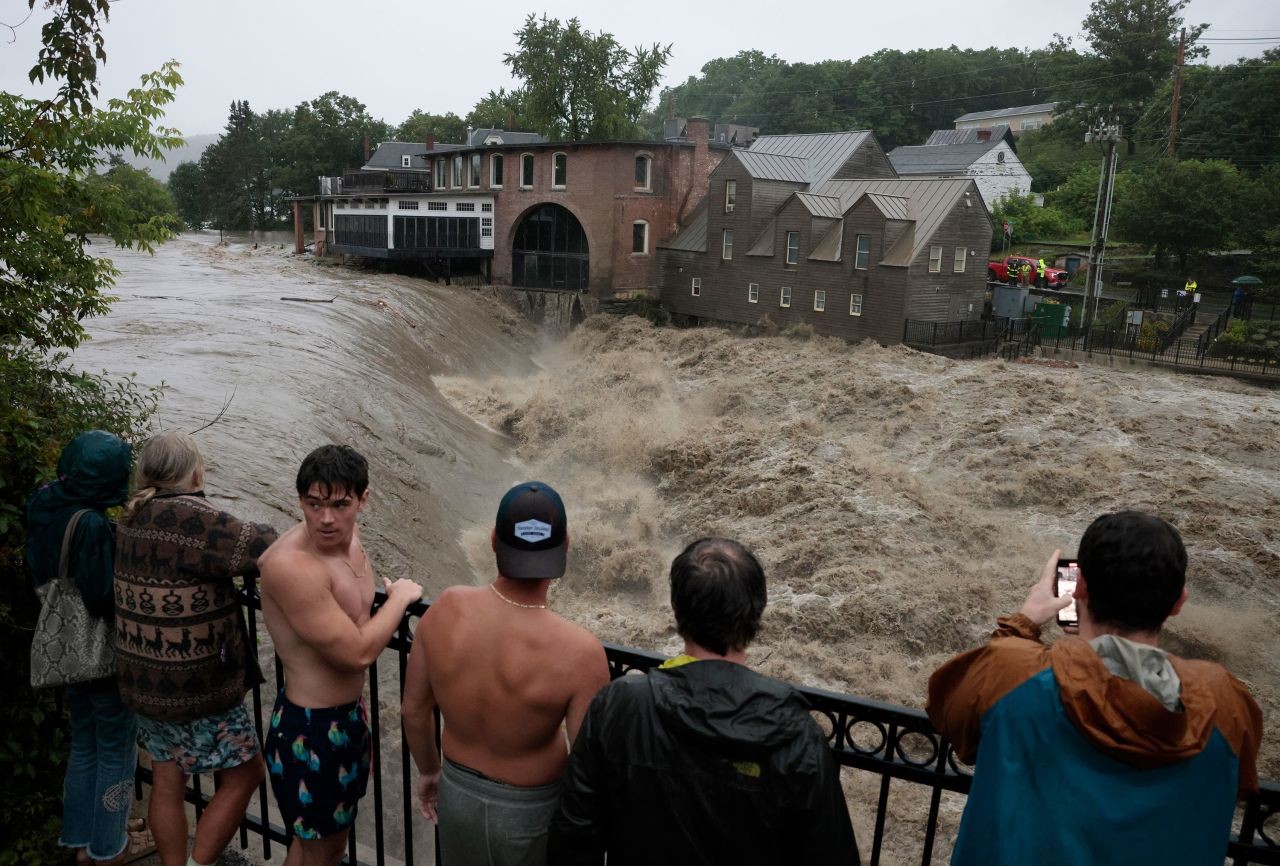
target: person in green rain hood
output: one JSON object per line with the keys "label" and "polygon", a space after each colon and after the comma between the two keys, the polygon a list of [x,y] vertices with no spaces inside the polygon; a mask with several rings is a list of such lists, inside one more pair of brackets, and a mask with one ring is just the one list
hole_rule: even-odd
{"label": "person in green rain hood", "polygon": [[[104,511],[126,500],[132,448],[118,437],[100,430],[77,435],[62,451],[57,468],[57,479],[37,490],[27,502],[25,559],[35,589],[57,578],[66,529],[77,512],[82,512],[69,539],[68,570],[90,616],[111,620],[114,615],[113,578],[113,528]],[[60,845],[75,849],[77,862],[107,864],[120,862],[128,847],[127,823],[136,763],[136,717],[123,705],[114,675],[66,686],[71,729],[70,752],[65,780]]]}

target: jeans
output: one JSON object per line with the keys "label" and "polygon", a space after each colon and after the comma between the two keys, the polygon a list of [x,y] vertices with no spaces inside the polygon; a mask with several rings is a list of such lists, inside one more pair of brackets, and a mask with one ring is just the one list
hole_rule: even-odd
{"label": "jeans", "polygon": [[130,807],[136,763],[137,717],[122,704],[115,679],[69,685],[67,691],[71,729],[70,753],[64,785],[63,816],[60,846],[85,849],[90,858],[109,861],[124,851],[128,841],[126,826]]}

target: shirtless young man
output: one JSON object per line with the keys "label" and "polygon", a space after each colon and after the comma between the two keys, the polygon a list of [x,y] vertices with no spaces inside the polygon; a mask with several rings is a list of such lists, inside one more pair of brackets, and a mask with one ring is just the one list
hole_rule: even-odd
{"label": "shirtless young man", "polygon": [[360,541],[357,520],[369,500],[367,462],[351,447],[327,445],[313,451],[301,465],[296,481],[304,520],[281,536],[259,561],[264,620],[284,670],[285,688],[276,701],[264,747],[274,796],[293,837],[285,866],[339,863],[368,778],[370,763],[369,717],[362,696],[366,670],[387,645],[409,605],[421,598],[422,588],[409,579],[386,581],[387,602],[371,617],[375,583],[371,565]]}
{"label": "shirtless young man", "polygon": [[[593,635],[547,610],[548,584],[565,573],[568,540],[565,510],[559,495],[545,483],[527,482],[509,490],[499,507],[492,539],[499,576],[484,587],[450,586],[431,606],[415,632],[402,703],[405,736],[421,777],[419,786],[422,813],[439,826],[442,861],[450,866],[545,864],[547,829],[557,804],[567,758],[566,725],[569,743],[574,739],[591,699],[610,679],[603,647]],[[443,767],[434,736],[433,710],[438,706],[443,717]]]}

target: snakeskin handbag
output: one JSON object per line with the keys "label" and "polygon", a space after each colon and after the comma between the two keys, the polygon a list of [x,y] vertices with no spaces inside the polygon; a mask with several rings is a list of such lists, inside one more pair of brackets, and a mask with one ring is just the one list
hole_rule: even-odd
{"label": "snakeskin handbag", "polygon": [[109,620],[89,615],[74,580],[68,573],[70,543],[80,518],[88,510],[79,510],[71,517],[64,534],[57,577],[36,589],[41,604],[31,648],[31,684],[33,688],[52,687],[84,682],[115,675],[114,635]]}

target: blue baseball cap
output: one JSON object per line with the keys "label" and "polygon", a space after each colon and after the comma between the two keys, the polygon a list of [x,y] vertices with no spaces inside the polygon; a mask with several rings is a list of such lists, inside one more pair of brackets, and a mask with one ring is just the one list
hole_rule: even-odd
{"label": "blue baseball cap", "polygon": [[566,569],[567,539],[567,518],[564,505],[558,493],[546,483],[531,481],[516,485],[505,494],[498,508],[495,527],[495,550],[499,572],[504,576],[515,579],[554,579],[563,576]]}

